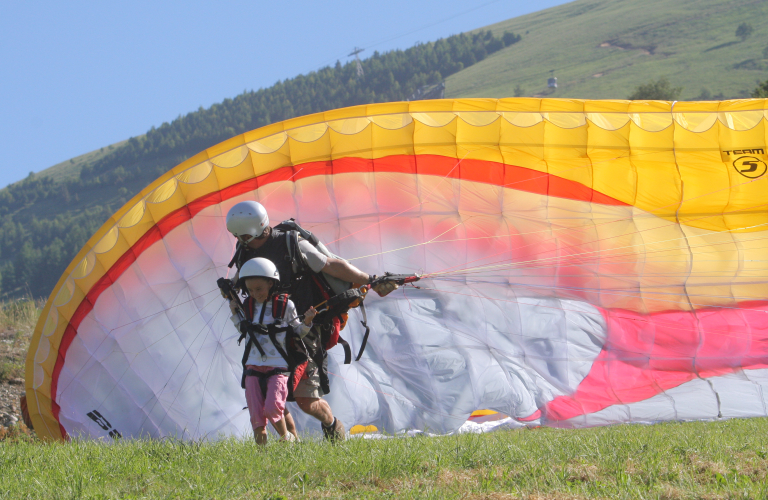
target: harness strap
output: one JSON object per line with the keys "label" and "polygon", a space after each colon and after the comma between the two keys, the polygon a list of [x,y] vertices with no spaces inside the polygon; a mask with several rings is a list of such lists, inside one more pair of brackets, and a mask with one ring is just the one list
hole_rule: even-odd
{"label": "harness strap", "polygon": [[[250,322],[253,316],[252,307],[252,299],[248,296],[242,304],[242,311],[246,317],[244,319]],[[247,334],[244,328],[240,328],[240,335],[237,341],[238,347],[245,338],[246,338]],[[249,349],[248,342],[246,344],[246,349]],[[241,317],[241,322],[243,319]]]}
{"label": "harness strap", "polygon": [[[268,329],[268,334],[271,341],[279,353],[284,359],[288,366],[291,366],[291,362],[288,355],[277,340],[276,337],[277,330],[286,331],[288,328],[279,328],[273,329]],[[286,342],[288,340],[286,337]]]}
{"label": "harness strap", "polygon": [[[249,297],[248,307],[246,309],[250,316],[251,317],[246,319],[250,324],[246,325],[246,327],[250,337],[250,342],[254,344],[258,349],[262,359],[266,359],[266,354],[263,348],[260,343],[256,337],[252,328],[253,313],[255,308],[255,300]],[[265,303],[262,307],[259,322],[262,323],[265,312]]]}
{"label": "harness strap", "polygon": [[360,361],[362,355],[367,343],[370,331],[370,327],[368,327],[365,323],[361,322],[365,328],[365,332],[363,338],[359,352],[356,358],[355,357],[355,361]]}
{"label": "harness strap", "polygon": [[273,300],[273,304],[272,315],[274,319],[282,321],[287,311],[288,298],[288,294],[279,294],[274,296]]}
{"label": "harness strap", "polygon": [[[266,325],[265,330],[256,333],[266,334],[278,352],[287,364],[290,366],[291,362],[289,357],[276,338],[276,334],[291,331],[291,326],[279,327],[274,324]],[[284,315],[287,304],[287,296],[281,294],[273,303],[273,316],[276,320]],[[251,330],[248,329],[252,341],[258,348],[262,357],[266,356],[265,352]],[[263,329],[263,324],[267,302],[265,301],[262,305],[258,322]],[[278,304],[282,304],[282,310],[278,316],[275,316],[275,308]],[[256,302],[251,299],[250,306]],[[277,299],[281,299],[278,303]],[[251,317],[253,316],[251,312]]]}
{"label": "harness strap", "polygon": [[286,231],[285,236],[286,250],[288,255],[288,259],[291,264],[292,270],[296,274],[299,270],[295,264],[295,256],[296,250],[293,241],[292,234],[291,236],[292,231]]}
{"label": "harness strap", "polygon": [[232,268],[238,261],[242,252],[242,246],[239,241],[238,241],[236,245],[236,249],[234,254],[231,260],[228,265],[228,268]]}
{"label": "harness strap", "polygon": [[251,369],[247,369],[244,374],[244,376],[253,376],[257,377],[262,395],[266,400],[267,393],[267,389],[268,379],[275,375],[283,374],[289,376],[292,372],[276,368],[266,372],[262,372]]}
{"label": "harness strap", "polygon": [[[262,307],[260,312],[259,319],[258,323],[263,324],[263,320],[265,315],[266,305],[266,301],[262,303]],[[255,303],[255,299],[253,302]]]}
{"label": "harness strap", "polygon": [[238,345],[247,335],[248,337],[244,351],[243,357],[241,362],[244,370],[241,380],[241,387],[245,388],[245,376],[246,378],[245,368],[252,346],[255,345],[259,352],[262,359],[266,359],[266,353],[261,345],[256,338],[252,326],[254,303],[255,301],[250,297],[248,297],[244,305],[244,311],[247,317],[242,320],[248,322],[243,327],[244,332],[241,329],[241,335],[238,341]]}
{"label": "harness strap", "polygon": [[352,357],[351,348],[348,342],[339,335],[337,343],[342,345],[345,355],[344,364],[350,364],[351,362]]}
{"label": "harness strap", "polygon": [[[289,367],[291,366],[291,362],[286,352],[279,343],[276,338],[276,334],[290,330],[290,327],[277,327],[275,324],[267,325],[267,334],[273,345]],[[277,320],[281,320],[284,315],[288,300],[286,295],[281,295],[274,298],[273,305],[272,316]],[[263,324],[267,301],[262,304],[262,307],[258,323]],[[275,308],[277,306],[281,307],[282,311],[276,311]],[[286,336],[286,342],[288,340]]]}
{"label": "harness strap", "polygon": [[251,347],[255,344],[260,352],[261,357],[263,358],[267,356],[260,344],[255,339],[252,332],[249,329],[250,338],[246,344],[246,345],[241,363],[244,369],[243,374],[241,378],[241,387],[245,389],[245,380],[246,374],[245,369],[246,363],[250,355]]}
{"label": "harness strap", "polygon": [[365,309],[364,302],[360,302],[360,306],[363,317],[361,323],[365,329],[365,331],[359,352],[355,360],[356,362],[360,360],[367,344],[368,339],[370,332],[370,328],[367,324],[367,314]]}
{"label": "harness strap", "polygon": [[286,238],[286,244],[289,258],[292,264],[293,270],[295,272],[303,272],[309,269],[309,265],[304,255],[301,251],[299,241],[299,236],[301,233],[294,228],[298,227],[294,222],[293,229],[292,229],[285,232]]}

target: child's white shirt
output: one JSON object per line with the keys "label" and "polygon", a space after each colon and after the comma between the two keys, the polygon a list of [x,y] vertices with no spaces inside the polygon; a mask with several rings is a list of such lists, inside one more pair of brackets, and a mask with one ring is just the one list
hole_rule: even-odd
{"label": "child's white shirt", "polygon": [[[245,365],[268,366],[287,369],[286,362],[274,346],[268,335],[255,335],[265,353],[267,359],[263,359],[257,347],[252,346]],[[290,326],[298,336],[302,338],[312,329],[299,319],[293,302],[289,299],[286,304],[286,310],[283,319],[277,326],[282,327]],[[272,315],[272,299],[265,304],[256,304],[254,308],[254,315],[253,324],[258,324],[262,308],[265,307],[263,325],[269,325],[275,323],[275,319]],[[274,335],[283,350],[287,352],[285,340],[286,332],[281,332]],[[233,322],[238,328],[241,320],[238,314],[230,316]],[[245,342],[249,340],[246,336]]]}

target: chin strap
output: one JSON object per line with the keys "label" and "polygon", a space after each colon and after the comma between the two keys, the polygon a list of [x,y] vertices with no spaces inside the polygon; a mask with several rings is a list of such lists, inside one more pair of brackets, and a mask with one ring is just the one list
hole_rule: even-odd
{"label": "chin strap", "polygon": [[247,241],[243,241],[240,237],[237,237],[238,241],[240,241],[241,242],[243,246],[247,246],[249,243],[255,239],[256,239],[256,236],[251,236]]}

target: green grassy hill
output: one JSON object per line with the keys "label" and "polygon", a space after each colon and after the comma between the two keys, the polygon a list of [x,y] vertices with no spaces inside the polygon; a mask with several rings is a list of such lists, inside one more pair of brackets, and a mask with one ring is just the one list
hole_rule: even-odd
{"label": "green grassy hill", "polygon": [[[758,81],[768,78],[768,61],[762,57],[768,41],[768,2],[756,0],[725,1],[720,0],[579,0],[574,2],[505,21],[486,27],[496,33],[511,30],[524,36],[520,43],[495,53],[486,59],[448,78],[446,85],[446,97],[512,97],[518,85],[526,96],[539,96],[602,99],[625,99],[641,83],[666,75],[675,86],[683,86],[682,99],[692,100],[701,96],[703,90],[726,99],[748,97]],[[753,26],[754,33],[743,42],[735,36],[736,29],[743,21]],[[558,80],[558,89],[549,94],[546,82],[552,69]]]}
{"label": "green grassy hill", "polygon": [[50,178],[56,181],[72,179],[77,178],[83,166],[93,163],[103,158],[113,151],[128,142],[125,140],[81,155],[57,164],[45,170],[38,173],[37,175],[43,178]]}

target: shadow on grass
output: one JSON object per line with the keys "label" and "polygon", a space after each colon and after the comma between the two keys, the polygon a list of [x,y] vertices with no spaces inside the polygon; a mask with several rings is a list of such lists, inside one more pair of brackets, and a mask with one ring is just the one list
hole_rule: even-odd
{"label": "shadow on grass", "polygon": [[720,49],[739,43],[739,41],[730,41],[707,49],[703,52],[708,52]]}
{"label": "shadow on grass", "polygon": [[768,62],[765,60],[749,59],[735,64],[734,63],[733,68],[736,69],[752,70],[765,71],[768,67]]}

